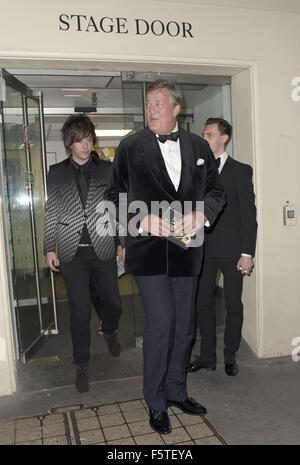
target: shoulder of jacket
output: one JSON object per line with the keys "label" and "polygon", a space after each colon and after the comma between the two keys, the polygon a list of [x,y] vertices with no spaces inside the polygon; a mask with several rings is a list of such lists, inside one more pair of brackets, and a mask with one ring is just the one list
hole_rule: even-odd
{"label": "shoulder of jacket", "polygon": [[145,133],[145,129],[134,134],[132,134],[128,136],[120,142],[120,143],[117,150],[117,154],[119,155],[123,152],[123,155],[130,153],[134,153],[138,145],[143,142],[143,136]]}
{"label": "shoulder of jacket", "polygon": [[246,170],[251,172],[253,171],[252,167],[248,164],[244,163],[230,157],[230,160],[234,167],[241,170]]}
{"label": "shoulder of jacket", "polygon": [[104,169],[108,170],[112,169],[112,162],[111,162],[107,160],[98,159],[97,164],[100,169]]}
{"label": "shoulder of jacket", "polygon": [[205,149],[210,149],[208,142],[205,139],[198,135],[194,133],[188,133],[186,132],[189,136],[192,142],[192,143],[197,144],[204,148]]}
{"label": "shoulder of jacket", "polygon": [[65,159],[60,162],[56,163],[57,164],[50,165],[49,170],[53,171],[54,170],[58,170],[67,166],[69,162],[69,157]]}
{"label": "shoulder of jacket", "polygon": [[141,130],[136,133],[128,135],[126,138],[121,141],[120,145],[130,145],[135,143],[140,139],[142,138],[143,134],[145,134],[145,129]]}

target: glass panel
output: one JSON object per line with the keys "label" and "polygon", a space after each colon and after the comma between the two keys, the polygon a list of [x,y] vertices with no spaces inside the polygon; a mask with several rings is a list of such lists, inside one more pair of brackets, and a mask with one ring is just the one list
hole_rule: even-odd
{"label": "glass panel", "polygon": [[143,87],[143,83],[129,82],[123,82],[123,95],[124,117],[124,127],[131,130],[131,132],[137,132],[145,128],[144,110]]}
{"label": "glass panel", "polygon": [[[205,122],[209,117],[220,117],[225,119],[231,123],[230,85],[216,85],[194,84],[186,84],[182,83],[180,86],[183,92],[184,101],[182,109],[178,119],[180,123],[186,130],[202,136],[202,134]],[[232,155],[232,144],[230,143],[227,147],[228,154]]]}
{"label": "glass panel", "polygon": [[[145,83],[141,82],[122,82],[123,90],[124,123],[125,128],[131,130],[130,134],[140,131],[145,128],[144,97],[143,95]],[[119,288],[122,302],[122,306],[130,306],[133,310],[133,314],[136,346],[141,348],[142,342],[143,331],[145,316],[143,304],[134,276],[127,274],[125,276],[119,279]]]}
{"label": "glass panel", "polygon": [[45,330],[54,322],[53,309],[53,302],[51,286],[50,270],[46,264],[45,258],[43,254],[43,232],[45,208],[45,199],[43,174],[42,151],[39,112],[39,108],[38,103],[34,100],[27,98],[27,107],[30,143],[30,160],[32,176],[32,196],[36,244],[40,290],[42,314],[42,329]]}
{"label": "glass panel", "polygon": [[14,291],[14,302],[19,340],[20,353],[24,353],[40,335],[40,326],[33,248],[33,242],[30,211],[30,193],[28,187],[26,153],[24,149],[23,114],[22,94],[7,85],[6,93],[7,98],[3,105],[3,127],[5,147],[5,171],[7,195],[5,200],[9,214],[10,232],[9,236],[11,261],[13,265],[12,274],[12,279]]}
{"label": "glass panel", "polygon": [[[0,101],[1,108],[0,117],[0,150],[1,148],[0,156],[1,164],[0,175],[1,177],[0,184],[3,190],[1,191],[0,196],[2,196],[3,202],[4,214],[3,223],[5,230],[4,234],[6,243],[7,265],[8,280],[10,291],[10,300],[13,301],[13,291],[10,276],[12,276],[13,264],[12,235],[11,237],[11,225],[9,213],[7,182],[6,164],[5,160],[4,141],[3,127],[2,110],[2,105]],[[14,313],[13,311],[12,316],[13,327],[12,327],[15,345],[16,345],[16,352],[19,353],[19,346],[17,328],[15,311]]]}

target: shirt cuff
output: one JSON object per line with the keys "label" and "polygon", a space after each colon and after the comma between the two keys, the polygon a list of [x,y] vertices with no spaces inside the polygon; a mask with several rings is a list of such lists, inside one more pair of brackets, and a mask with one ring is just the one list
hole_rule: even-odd
{"label": "shirt cuff", "polygon": [[253,256],[245,253],[241,253],[241,257],[242,256],[253,258],[251,257]]}

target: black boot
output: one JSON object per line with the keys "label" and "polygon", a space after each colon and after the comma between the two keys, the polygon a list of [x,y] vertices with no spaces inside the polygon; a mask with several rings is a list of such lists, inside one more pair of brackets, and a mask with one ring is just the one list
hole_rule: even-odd
{"label": "black boot", "polygon": [[117,333],[115,332],[114,334],[110,335],[104,333],[103,335],[108,346],[109,351],[113,357],[119,357],[121,351],[120,344],[117,337]]}
{"label": "black boot", "polygon": [[77,366],[76,369],[76,375],[75,386],[78,392],[81,393],[88,392],[89,390],[88,368],[89,367],[81,367]]}

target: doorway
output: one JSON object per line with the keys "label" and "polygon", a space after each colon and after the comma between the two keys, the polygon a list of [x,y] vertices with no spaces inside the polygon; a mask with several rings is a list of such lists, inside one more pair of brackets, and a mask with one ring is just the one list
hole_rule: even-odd
{"label": "doorway", "polygon": [[[24,297],[21,293],[22,287],[16,280],[15,252],[11,252],[12,298],[18,304],[14,319],[16,344],[22,362],[28,361],[26,367],[19,365],[19,388],[29,390],[36,388],[46,388],[73,383],[73,371],[71,357],[71,343],[68,328],[68,317],[67,298],[63,280],[48,271],[42,252],[42,231],[45,197],[34,195],[34,189],[38,191],[45,187],[46,178],[39,178],[39,190],[31,177],[35,147],[42,146],[42,136],[38,137],[37,114],[33,120],[35,105],[39,105],[39,118],[41,118],[40,101],[35,94],[42,94],[44,103],[45,156],[41,155],[41,162],[45,173],[50,164],[58,162],[67,156],[61,140],[60,130],[67,116],[74,112],[86,112],[98,130],[123,131],[123,135],[100,133],[96,148],[102,151],[107,159],[112,161],[118,144],[125,133],[138,131],[145,126],[145,83],[161,77],[178,82],[183,90],[184,104],[179,121],[187,130],[201,135],[204,121],[210,116],[222,116],[231,122],[230,76],[201,76],[152,73],[46,70],[10,70],[11,78],[23,82],[25,98],[22,93],[22,115],[30,114],[30,146],[23,150],[26,154],[26,182],[24,186],[28,197],[27,210],[33,245],[32,266],[25,274],[26,279],[31,282],[31,287],[23,282],[23,287],[36,290],[36,295]],[[91,326],[91,362],[94,366],[94,380],[138,375],[142,369],[141,355],[136,349],[141,347],[144,316],[143,306],[133,276],[127,275],[119,280],[123,311],[120,321],[120,342],[127,361],[112,361],[102,340],[96,336],[97,320],[93,311]],[[7,222],[8,246],[12,241],[11,212],[16,206],[10,202],[8,177],[5,173],[8,203],[7,212]],[[17,124],[20,147],[24,141],[24,126],[27,120],[20,114]],[[8,98],[3,104],[4,137],[9,141],[7,127],[9,102]],[[19,326],[27,327],[32,340],[25,351]],[[30,328],[26,310],[36,317],[34,324]],[[15,244],[20,240],[20,230],[15,226]],[[13,179],[21,178],[21,169],[17,175],[12,173]],[[48,295],[44,292],[43,282],[47,283]],[[220,310],[219,321],[222,325],[223,314]],[[24,109],[23,100],[27,101],[28,109]],[[9,158],[5,144],[5,160]],[[19,108],[14,101],[10,108]],[[42,135],[43,126],[40,122],[39,130]],[[50,312],[47,320],[46,304]],[[18,275],[24,278],[24,269]],[[20,250],[25,250],[23,244]],[[39,203],[34,203],[37,198]]]}

